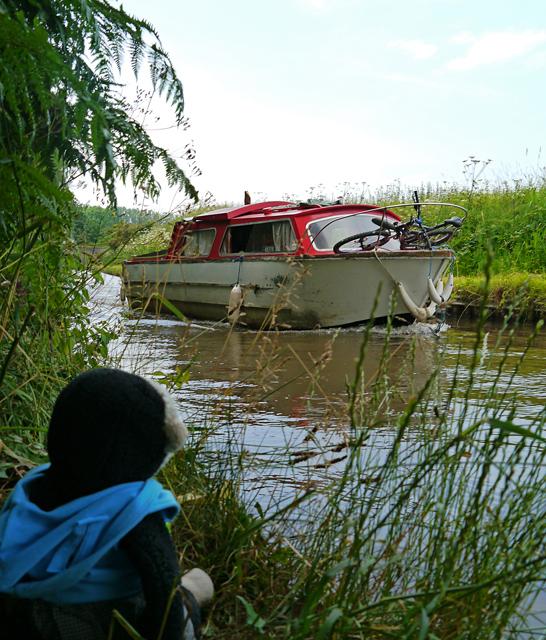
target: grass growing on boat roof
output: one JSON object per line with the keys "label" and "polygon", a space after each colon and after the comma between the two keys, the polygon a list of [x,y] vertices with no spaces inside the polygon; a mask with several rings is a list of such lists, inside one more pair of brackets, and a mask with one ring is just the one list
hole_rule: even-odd
{"label": "grass growing on boat roof", "polygon": [[[277,638],[471,638],[518,637],[534,622],[527,612],[543,578],[546,562],[546,498],[543,491],[546,449],[542,435],[544,412],[524,425],[518,421],[517,399],[510,393],[510,383],[522,362],[508,363],[508,353],[515,330],[506,324],[496,344],[489,344],[484,328],[487,310],[482,302],[470,365],[463,365],[463,352],[446,380],[441,363],[423,387],[404,392],[389,373],[390,354],[386,346],[374,372],[362,369],[370,333],[365,333],[354,379],[349,384],[346,411],[335,416],[348,456],[342,463],[328,464],[332,453],[310,436],[297,443],[298,457],[291,442],[269,454],[250,451],[240,440],[239,427],[245,422],[239,405],[229,391],[207,407],[208,425],[193,434],[193,443],[180,453],[164,476],[182,502],[182,514],[175,523],[172,533],[188,569],[196,563],[211,573],[218,591],[207,623],[207,638]],[[256,337],[262,346],[255,383],[267,367],[276,368],[287,354],[275,351],[275,333]],[[265,508],[253,497],[252,483],[270,487],[282,497]],[[292,473],[307,463],[310,481],[297,483]],[[311,374],[310,393],[315,393],[320,385],[320,362]],[[403,412],[392,411],[392,398],[406,394]],[[254,401],[269,393],[262,380],[254,386]],[[412,350],[408,344],[406,367],[413,367]]]}

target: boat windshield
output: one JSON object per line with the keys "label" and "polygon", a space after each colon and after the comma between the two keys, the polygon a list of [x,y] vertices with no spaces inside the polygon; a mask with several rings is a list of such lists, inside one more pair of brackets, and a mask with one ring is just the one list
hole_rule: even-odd
{"label": "boat windshield", "polygon": [[[309,223],[307,227],[307,231],[315,249],[319,251],[332,251],[335,244],[348,237],[364,232],[378,229],[377,225],[372,221],[372,215],[364,214],[328,218],[317,220]],[[399,244],[394,240],[389,240],[381,249],[394,250],[399,249]],[[354,242],[343,246],[342,251],[352,251],[360,249],[360,243]],[[367,243],[375,242],[376,238],[368,239]]]}

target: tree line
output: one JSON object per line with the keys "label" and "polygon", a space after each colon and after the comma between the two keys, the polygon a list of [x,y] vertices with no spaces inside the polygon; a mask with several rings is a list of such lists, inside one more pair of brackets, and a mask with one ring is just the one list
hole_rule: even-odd
{"label": "tree line", "polygon": [[160,219],[160,215],[153,211],[122,207],[111,208],[87,205],[79,208],[75,214],[72,230],[72,238],[79,244],[111,244],[115,246],[119,237],[134,235],[142,227]]}

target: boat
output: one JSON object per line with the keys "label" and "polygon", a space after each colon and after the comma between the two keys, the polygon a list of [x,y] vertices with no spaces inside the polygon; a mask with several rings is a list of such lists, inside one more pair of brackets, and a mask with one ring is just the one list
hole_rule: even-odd
{"label": "boat", "polygon": [[[227,322],[254,329],[310,329],[346,326],[395,315],[427,321],[445,301],[452,289],[454,254],[446,243],[460,228],[462,221],[457,215],[434,227],[425,227],[421,219],[421,208],[427,206],[457,206],[440,203],[416,203],[386,207],[340,203],[271,201],[218,209],[175,222],[169,247],[164,250],[135,257],[122,263],[122,292],[132,306],[166,313],[178,313],[192,319]],[[402,206],[412,207],[410,220],[404,223],[397,211]],[[449,271],[447,283],[442,280]]]}

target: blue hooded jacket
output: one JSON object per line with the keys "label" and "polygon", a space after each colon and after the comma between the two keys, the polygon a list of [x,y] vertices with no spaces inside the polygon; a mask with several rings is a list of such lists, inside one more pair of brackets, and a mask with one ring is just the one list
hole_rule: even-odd
{"label": "blue hooded jacket", "polygon": [[43,465],[29,472],[17,483],[0,514],[0,592],[28,599],[42,599],[56,604],[94,602],[134,596],[143,590],[140,578],[124,552],[118,546],[119,541],[150,513],[161,512],[166,522],[170,522],[178,513],[180,508],[173,494],[153,479],[123,484],[74,500],[49,512],[43,511],[29,500],[31,484],[41,478],[49,465]]}

